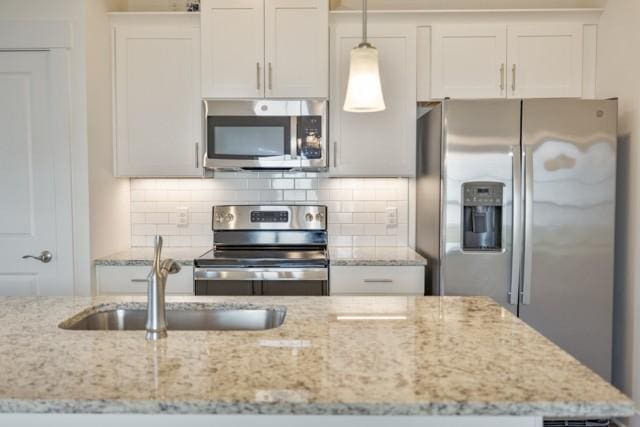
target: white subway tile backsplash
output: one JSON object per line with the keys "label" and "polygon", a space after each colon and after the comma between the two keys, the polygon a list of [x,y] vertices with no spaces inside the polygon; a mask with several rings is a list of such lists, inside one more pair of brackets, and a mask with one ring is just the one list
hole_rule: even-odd
{"label": "white subway tile backsplash", "polygon": [[[264,203],[319,204],[326,205],[328,209],[328,226],[330,245],[334,247],[406,245],[408,240],[408,179],[328,178],[326,174],[295,172],[235,172],[215,173],[215,179],[131,179],[131,241],[133,247],[148,247],[153,245],[153,236],[157,233],[166,236],[165,245],[169,247],[211,246],[213,237],[211,230],[211,209],[213,205],[235,203],[241,204]],[[176,212],[177,207],[187,207],[191,212],[188,226],[178,226]],[[396,207],[398,211],[398,226],[385,226],[387,207]]]}
{"label": "white subway tile backsplash", "polygon": [[283,189],[281,190],[289,189],[293,189],[294,187],[294,180],[292,179],[273,179],[271,182],[271,187],[274,189]]}

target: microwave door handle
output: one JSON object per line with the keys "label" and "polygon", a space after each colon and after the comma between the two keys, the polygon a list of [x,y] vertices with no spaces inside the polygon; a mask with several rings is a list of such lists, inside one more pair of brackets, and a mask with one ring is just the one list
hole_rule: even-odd
{"label": "microwave door handle", "polygon": [[291,116],[290,121],[290,153],[291,159],[297,159],[299,154],[298,137],[297,133],[298,127],[298,116]]}

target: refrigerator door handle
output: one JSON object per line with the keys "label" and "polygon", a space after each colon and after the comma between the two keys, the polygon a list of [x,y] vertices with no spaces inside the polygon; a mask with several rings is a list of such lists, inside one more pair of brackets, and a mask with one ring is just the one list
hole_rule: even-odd
{"label": "refrigerator door handle", "polygon": [[522,239],[522,187],[521,150],[520,145],[513,145],[510,154],[512,158],[512,217],[512,242],[511,281],[508,292],[509,305],[517,305],[520,279],[520,275]]}
{"label": "refrigerator door handle", "polygon": [[521,302],[524,306],[530,304],[531,300],[532,264],[533,246],[532,242],[533,230],[533,154],[531,146],[526,146],[523,154],[524,158],[523,162],[525,174],[525,199],[524,225],[524,262],[523,284],[521,294]]}

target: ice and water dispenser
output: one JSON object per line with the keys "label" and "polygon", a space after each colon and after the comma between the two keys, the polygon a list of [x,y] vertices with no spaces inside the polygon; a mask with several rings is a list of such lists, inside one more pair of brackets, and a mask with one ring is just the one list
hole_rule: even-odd
{"label": "ice and water dispenser", "polygon": [[504,184],[492,182],[470,182],[462,184],[463,202],[463,250],[472,251],[502,251],[502,220],[503,190]]}

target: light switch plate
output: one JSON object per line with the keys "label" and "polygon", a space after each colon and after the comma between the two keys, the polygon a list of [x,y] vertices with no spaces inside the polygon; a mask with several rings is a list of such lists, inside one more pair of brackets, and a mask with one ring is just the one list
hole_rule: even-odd
{"label": "light switch plate", "polygon": [[386,210],[386,225],[390,226],[394,226],[398,224],[398,211],[397,207],[387,207]]}
{"label": "light switch plate", "polygon": [[188,226],[189,224],[189,208],[187,207],[177,207],[176,210],[176,215],[177,219],[176,222],[178,226]]}

